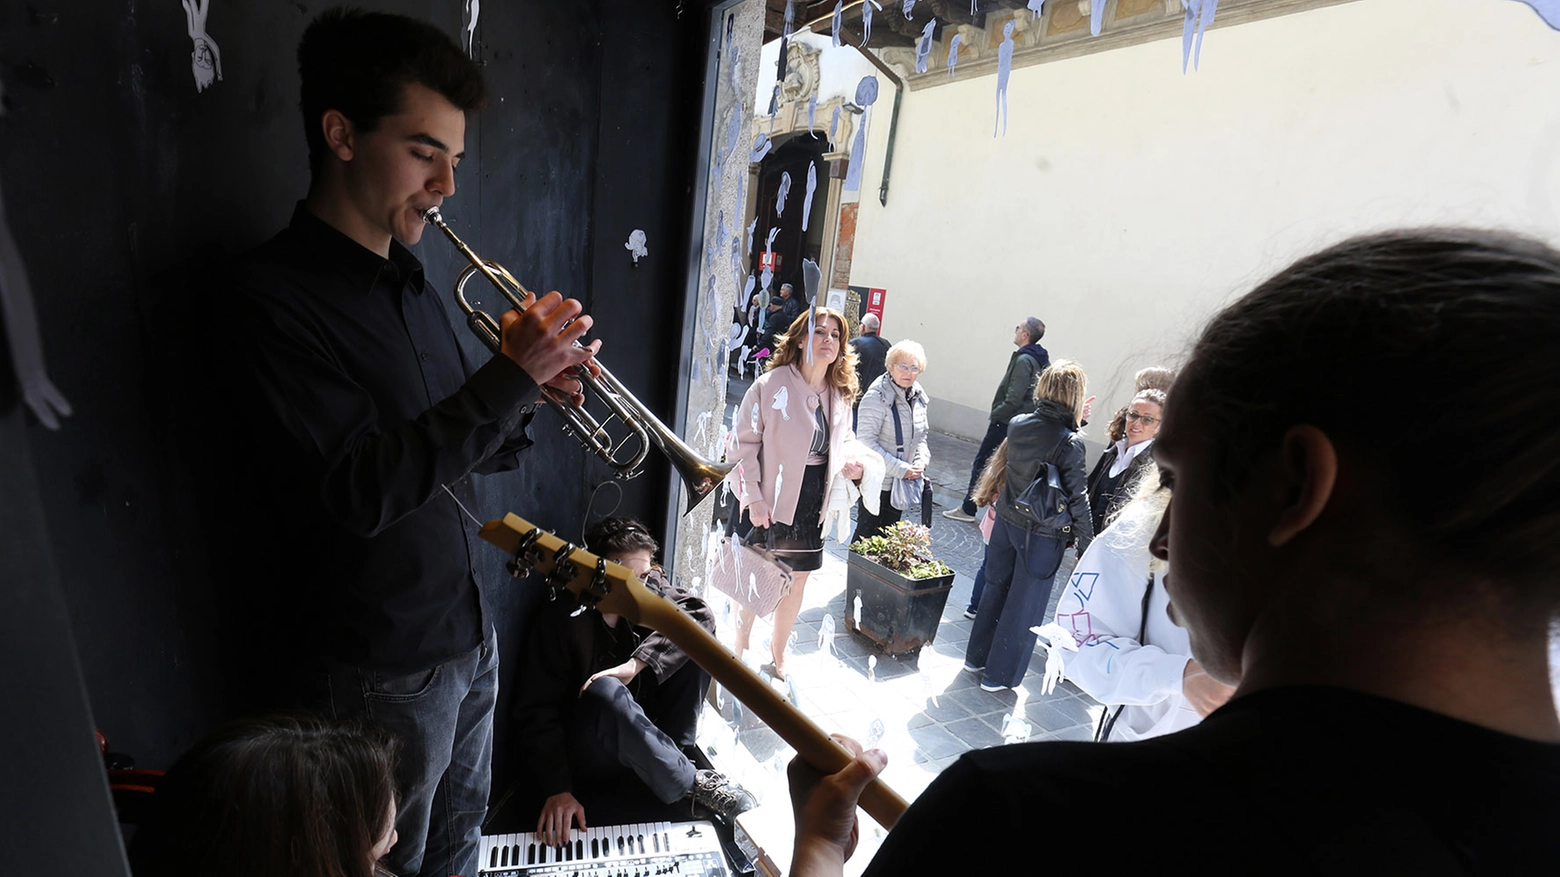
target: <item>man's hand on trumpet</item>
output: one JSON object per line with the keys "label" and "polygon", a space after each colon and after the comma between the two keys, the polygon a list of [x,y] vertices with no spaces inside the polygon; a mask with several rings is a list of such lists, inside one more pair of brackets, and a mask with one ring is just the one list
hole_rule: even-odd
{"label": "man's hand on trumpet", "polygon": [[522,368],[544,391],[557,400],[581,405],[584,401],[581,382],[572,374],[575,367],[585,363],[594,375],[600,372],[593,359],[600,346],[599,340],[586,345],[578,344],[592,326],[592,317],[584,314],[582,305],[576,300],[563,298],[557,291],[528,301],[525,311],[511,310],[500,316],[501,351]]}

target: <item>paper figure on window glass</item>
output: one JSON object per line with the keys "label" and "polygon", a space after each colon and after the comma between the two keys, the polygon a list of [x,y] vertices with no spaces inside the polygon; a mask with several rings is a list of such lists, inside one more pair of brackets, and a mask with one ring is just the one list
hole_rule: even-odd
{"label": "paper figure on window glass", "polygon": [[625,244],[625,248],[631,253],[633,262],[636,266],[640,258],[648,254],[646,247],[646,233],[640,229],[634,229],[629,236],[628,240]]}
{"label": "paper figure on window glass", "polygon": [[[857,127],[850,154],[848,171],[844,187],[845,191],[859,191],[864,161],[866,128],[866,116],[864,111]],[[856,88],[855,103],[864,110],[872,105],[878,97],[878,83],[874,76],[869,75],[863,77]]]}
{"label": "paper figure on window glass", "polygon": [[1027,8],[1031,10],[1034,18],[1039,18],[1043,13],[1043,7],[1046,0],[1028,0]]}
{"label": "paper figure on window glass", "polygon": [[222,73],[219,48],[207,32],[207,16],[209,9],[209,0],[182,0],[182,5],[186,13],[188,34],[193,44],[191,56],[192,70],[198,92],[203,91],[216,80],[222,80]]}
{"label": "paper figure on window glass", "polygon": [[1549,25],[1553,28],[1560,30],[1560,0],[1517,0],[1529,6]]}
{"label": "paper figure on window glass", "polygon": [[[784,464],[782,463],[777,465],[775,484],[775,496],[781,495],[784,473]],[[789,420],[789,414],[782,409],[785,415],[784,419]],[[782,393],[785,388],[781,387]]]}
{"label": "paper figure on window glass", "polygon": [[1091,35],[1096,36],[1100,34],[1102,27],[1104,13],[1106,4],[1106,0],[1091,0],[1090,16]]}
{"label": "paper figure on window glass", "polygon": [[809,161],[804,196],[804,202],[802,210],[802,231],[806,232],[808,228],[812,204],[817,186],[817,167],[816,163]]}
{"label": "paper figure on window glass", "polygon": [[777,192],[775,206],[776,217],[783,216],[783,212],[792,184],[789,172],[783,172]]}
{"label": "paper figure on window glass", "polygon": [[874,7],[879,10],[883,7],[874,0],[863,0],[862,7],[862,20],[863,34],[860,46],[864,48],[866,47],[871,35],[872,21]]}
{"label": "paper figure on window glass", "polygon": [[[1186,10],[1183,25],[1183,75],[1187,69],[1188,58],[1191,56],[1194,70],[1200,65],[1200,51],[1204,32],[1213,21],[1218,0],[1182,0]],[[1195,52],[1192,48],[1195,34]]]}
{"label": "paper figure on window glass", "polygon": [[925,26],[918,41],[916,49],[916,73],[922,73],[927,72],[933,40],[933,33],[937,22],[935,17]]}
{"label": "paper figure on window glass", "polygon": [[469,57],[475,59],[475,53],[474,32],[477,26],[480,13],[480,0],[466,0],[463,10],[463,46]]}
{"label": "paper figure on window glass", "polygon": [[835,106],[832,112],[829,133],[830,148],[832,149],[837,138],[837,132],[842,110],[842,106]]}
{"label": "paper figure on window glass", "polygon": [[814,134],[817,100],[816,93],[809,97],[807,108],[807,122],[809,134]]}
{"label": "paper figure on window glass", "polygon": [[25,402],[42,425],[51,430],[59,430],[61,417],[69,417],[73,412],[71,405],[52,382],[47,372],[30,283],[20,252],[8,226],[2,196],[0,196],[0,313],[3,317],[13,371]]}
{"label": "paper figure on window glass", "polygon": [[913,11],[916,0],[904,0],[902,7],[902,11],[906,20],[913,20]]}
{"label": "paper figure on window glass", "polygon": [[958,62],[958,55],[963,35],[962,33],[955,33],[949,41],[949,49],[946,64],[950,79],[955,75],[955,69]]}
{"label": "paper figure on window glass", "polygon": [[842,47],[843,43],[841,35],[843,24],[843,0],[837,0],[832,19],[832,38],[833,46],[837,48]]}
{"label": "paper figure on window glass", "polygon": [[771,147],[771,143],[768,134],[764,132],[760,132],[755,138],[750,154],[750,162],[759,162],[767,155]]}
{"label": "paper figure on window glass", "polygon": [[[752,243],[758,221],[756,216],[746,230],[746,240],[744,248],[745,251],[751,251],[752,247]],[[740,199],[737,203],[741,204],[743,203]]]}
{"label": "paper figure on window glass", "polygon": [[1008,108],[1007,93],[1015,44],[1012,37],[1016,22],[1010,19],[1004,26],[1003,33],[1004,38],[998,49],[998,60],[996,102],[997,118],[994,124],[994,138],[998,133],[999,122],[1001,133],[1005,134],[1007,122]]}
{"label": "paper figure on window glass", "polygon": [[803,287],[809,304],[809,308],[815,311],[817,306],[819,290],[821,283],[821,270],[816,262],[810,259],[804,258],[802,263]]}

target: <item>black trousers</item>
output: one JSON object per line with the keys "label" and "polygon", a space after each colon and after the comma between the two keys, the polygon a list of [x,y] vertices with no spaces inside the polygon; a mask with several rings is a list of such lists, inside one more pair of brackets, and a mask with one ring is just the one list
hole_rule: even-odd
{"label": "black trousers", "polygon": [[569,723],[569,762],[572,773],[584,780],[605,780],[627,769],[631,769],[660,800],[668,804],[681,798],[692,785],[695,768],[680,747],[695,745],[699,708],[709,684],[709,676],[690,660],[663,682],[657,682],[653,674],[645,670],[628,686],[610,676],[596,681],[582,694]]}
{"label": "black trousers", "polygon": [[858,500],[856,529],[850,540],[851,545],[861,539],[879,535],[888,527],[902,520],[903,511],[893,507],[890,500],[892,489],[881,492],[879,514],[873,515],[866,508],[863,501]]}
{"label": "black trousers", "polygon": [[990,423],[987,432],[978,449],[972,468],[970,480],[962,506],[963,513],[973,516],[977,507],[973,500],[973,493],[988,460],[1006,437],[1008,429],[1007,424]]}

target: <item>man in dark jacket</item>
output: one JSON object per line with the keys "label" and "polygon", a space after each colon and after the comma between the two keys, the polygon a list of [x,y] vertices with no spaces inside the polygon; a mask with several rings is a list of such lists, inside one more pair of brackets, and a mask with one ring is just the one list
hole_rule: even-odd
{"label": "man in dark jacket", "polygon": [[[683,750],[695,744],[696,720],[710,678],[665,636],[593,609],[576,614],[572,600],[545,603],[531,631],[517,683],[515,718],[528,771],[547,798],[537,822],[537,833],[550,843],[562,843],[575,821],[582,830],[587,827],[584,807],[573,794],[576,786],[632,770],[660,800],[668,804],[687,797],[724,816],[733,816],[757,804],[752,795],[717,772],[696,769]],[[713,634],[714,614],[703,600],[673,586],[652,559],[658,544],[641,524],[624,518],[607,518],[594,525],[586,535],[587,548],[634,571],[649,589],[671,600]]]}
{"label": "man in dark jacket", "polygon": [[776,334],[784,333],[796,319],[807,309],[808,305],[795,294],[793,285],[789,283],[783,283],[780,288],[779,294],[783,301],[781,313],[781,325],[773,328]]}
{"label": "man in dark jacket", "polygon": [[[886,371],[886,355],[891,345],[879,336],[880,320],[875,314],[869,313],[860,318],[860,336],[850,341],[850,345],[857,353],[856,372],[859,390],[863,392]],[[853,404],[853,421],[859,402],[859,397]]]}
{"label": "man in dark jacket", "polygon": [[1039,373],[1050,365],[1049,353],[1039,343],[1045,332],[1045,324],[1032,315],[1014,327],[1013,343],[1019,348],[1012,355],[1003,379],[994,395],[989,417],[988,429],[975,458],[965,498],[960,508],[944,510],[943,517],[970,522],[975,521],[976,506],[972,498],[975,487],[990,456],[1006,437],[1009,423],[1014,416],[1033,410],[1032,394]]}

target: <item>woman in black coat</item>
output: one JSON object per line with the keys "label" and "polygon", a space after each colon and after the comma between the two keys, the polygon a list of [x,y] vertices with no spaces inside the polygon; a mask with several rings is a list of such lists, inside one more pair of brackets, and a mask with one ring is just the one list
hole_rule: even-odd
{"label": "woman in black coat", "polygon": [[1130,499],[1134,486],[1142,472],[1152,461],[1152,444],[1161,422],[1166,395],[1163,391],[1150,389],[1141,391],[1134,397],[1125,410],[1123,436],[1106,449],[1089,475],[1088,488],[1094,533],[1102,532],[1113,515]]}
{"label": "woman in black coat", "polygon": [[[1065,548],[1074,543],[1080,555],[1093,535],[1085,469],[1085,449],[1077,431],[1085,402],[1086,378],[1080,365],[1062,359],[1043,371],[1036,382],[1036,410],[1011,420],[1007,437],[988,463],[975,491],[976,504],[985,505],[996,499],[996,518],[985,559],[985,586],[967,648],[965,669],[982,674],[981,689],[995,692],[1018,685],[1027,670],[1037,637],[1029,629],[1041,623]],[[1073,523],[1058,529],[1049,528],[1032,520],[1015,502],[1041,470],[1043,463],[1057,466]]]}

